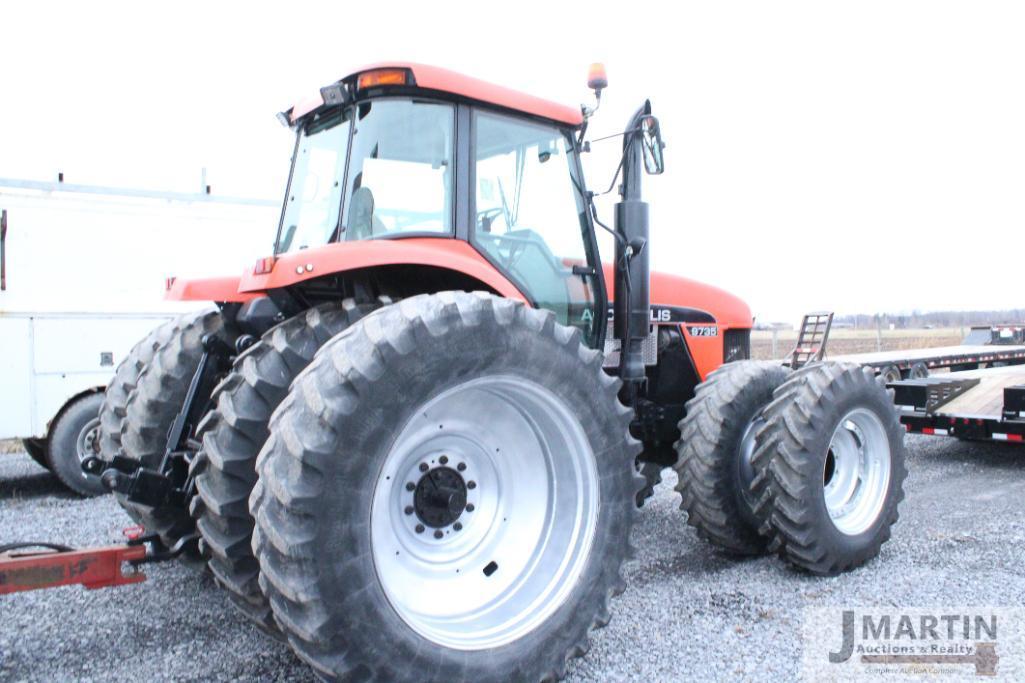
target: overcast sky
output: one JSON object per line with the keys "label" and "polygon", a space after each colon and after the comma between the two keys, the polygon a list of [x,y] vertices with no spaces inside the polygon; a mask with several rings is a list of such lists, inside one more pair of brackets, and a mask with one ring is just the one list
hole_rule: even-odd
{"label": "overcast sky", "polygon": [[[0,8],[0,176],[52,180],[61,169],[68,181],[166,189],[198,190],[202,166],[215,193],[277,198],[282,192],[293,139],[273,115],[362,64],[387,59],[409,59],[443,66],[574,105],[589,100],[585,84],[588,63],[605,61],[611,83],[591,131],[596,135],[617,131],[646,96],[651,99],[666,140],[666,175],[649,180],[655,267],[714,283],[744,297],[761,320],[793,319],[809,308],[862,312],[1020,306],[1025,200],[1025,2],[841,2],[513,3],[339,2],[326,3],[4,3]],[[614,141],[585,160],[592,189],[607,185],[616,161]],[[611,221],[611,202],[602,211]]]}

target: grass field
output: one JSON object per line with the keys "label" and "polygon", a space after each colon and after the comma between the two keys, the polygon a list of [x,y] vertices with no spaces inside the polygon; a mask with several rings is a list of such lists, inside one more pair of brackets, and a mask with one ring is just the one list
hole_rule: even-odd
{"label": "grass field", "polygon": [[[968,329],[956,328],[923,329],[873,330],[835,329],[831,332],[827,345],[827,355],[836,355],[906,349],[927,348],[960,344]],[[757,330],[752,332],[752,358],[765,360],[783,357],[790,353],[796,344],[797,330],[783,330],[775,332],[775,346],[773,341],[774,331]]]}

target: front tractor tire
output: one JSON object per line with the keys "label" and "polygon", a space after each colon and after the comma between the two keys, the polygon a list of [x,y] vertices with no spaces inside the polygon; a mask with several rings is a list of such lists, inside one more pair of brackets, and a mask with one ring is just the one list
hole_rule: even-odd
{"label": "front tractor tire", "polygon": [[815,363],[795,372],[775,393],[772,403],[762,412],[766,423],[756,436],[754,493],[757,499],[755,513],[761,524],[759,530],[769,539],[768,548],[801,569],[820,575],[832,575],[858,567],[878,555],[896,523],[906,475],[902,427],[888,391],[877,382],[872,369],[849,363]]}
{"label": "front tractor tire", "polygon": [[[170,426],[183,407],[189,386],[197,370],[204,351],[202,340],[206,335],[218,335],[227,343],[234,342],[234,334],[225,327],[220,311],[207,310],[183,315],[156,332],[152,353],[138,375],[134,388],[129,395],[120,428],[119,442],[125,456],[139,461],[144,468],[158,469],[165,453]],[[194,524],[185,506],[169,505],[154,508],[133,503],[120,494],[115,494],[119,502],[132,518],[149,532],[159,534],[162,542],[169,547],[194,530]]]}
{"label": "front tractor tire", "polygon": [[191,471],[195,478],[197,493],[191,503],[208,565],[220,585],[227,589],[234,604],[260,627],[269,632],[276,632],[269,605],[258,585],[258,564],[251,547],[253,519],[249,512],[248,501],[257,478],[255,465],[257,456],[267,439],[270,416],[287,394],[291,382],[311,361],[322,345],[381,304],[356,304],[353,300],[317,306],[279,324],[264,334],[261,340],[238,357],[230,374],[215,389],[212,399],[215,405],[200,424],[196,434],[202,441],[202,448],[192,463]]}
{"label": "front tractor tire", "polygon": [[260,581],[277,621],[297,653],[327,679],[378,681],[540,681],[564,677],[568,659],[587,651],[589,630],[607,624],[609,598],[626,587],[619,571],[627,555],[637,492],[643,484],[633,465],[641,445],[629,436],[630,411],[617,401],[618,381],[603,373],[601,354],[582,345],[579,331],[557,324],[553,314],[484,293],[448,292],[409,298],[369,315],[324,347],[293,386],[271,421],[270,436],[257,461],[259,477],[250,502],[256,525],[252,542],[261,567]]}
{"label": "front tractor tire", "polygon": [[678,459],[674,468],[678,475],[677,490],[682,496],[681,508],[687,512],[687,523],[696,528],[699,536],[728,553],[736,555],[757,555],[765,552],[766,539],[757,532],[759,524],[753,513],[754,501],[749,489],[755,474],[751,463],[757,430],[762,426],[761,411],[772,399],[773,393],[787,378],[789,370],[776,362],[739,361],[724,365],[712,373],[698,387],[694,398],[688,402],[686,416],[680,423],[681,438],[676,444]]}

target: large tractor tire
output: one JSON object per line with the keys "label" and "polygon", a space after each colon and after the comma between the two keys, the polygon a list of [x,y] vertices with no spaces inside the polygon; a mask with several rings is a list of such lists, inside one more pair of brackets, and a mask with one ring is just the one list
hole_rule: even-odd
{"label": "large tractor tire", "polygon": [[105,397],[100,393],[91,393],[79,397],[64,408],[51,428],[46,451],[48,469],[68,488],[80,495],[88,497],[106,493],[98,475],[87,474],[80,466],[86,458],[100,456],[100,422],[99,413]]}
{"label": "large tractor tire", "polygon": [[603,372],[601,354],[582,345],[579,331],[557,324],[553,314],[484,293],[445,293],[412,297],[369,315],[322,349],[272,417],[269,438],[258,459],[259,477],[251,499],[261,583],[278,623],[297,653],[327,679],[375,681],[552,681],[565,674],[568,659],[587,651],[589,631],[608,622],[610,597],[626,588],[619,570],[629,551],[629,533],[636,515],[635,496],[643,484],[634,464],[641,445],[629,436],[630,411],[617,401],[618,381]]}
{"label": "large tractor tire", "polygon": [[796,372],[775,392],[773,402],[762,412],[766,423],[756,436],[754,493],[757,499],[755,513],[761,524],[759,531],[769,538],[769,549],[795,565],[817,575],[833,575],[859,566],[878,555],[898,518],[898,506],[904,495],[902,486],[906,475],[902,427],[888,391],[878,384],[871,369],[848,363],[815,363]]}
{"label": "large tractor tire", "polygon": [[[207,335],[222,335],[226,342],[233,342],[235,336],[225,327],[219,310],[207,310],[183,315],[169,324],[166,336],[161,335],[150,359],[144,366],[128,399],[125,417],[122,421],[120,439],[124,455],[141,462],[144,467],[157,469],[164,457],[170,426],[183,407],[187,392],[203,354],[202,339]],[[171,546],[194,529],[194,523],[184,506],[147,507],[130,502],[118,494],[118,501],[133,519],[151,533],[158,533],[164,545]]]}
{"label": "large tractor tire", "polygon": [[191,504],[210,569],[242,612],[268,632],[276,631],[269,605],[258,585],[258,564],[251,547],[253,519],[249,512],[248,500],[256,481],[256,459],[268,436],[268,423],[271,415],[285,397],[292,381],[311,361],[321,346],[379,305],[358,305],[352,300],[318,306],[287,320],[273,328],[236,360],[233,371],[213,392],[215,405],[196,430],[204,446],[191,465],[198,491]]}
{"label": "large tractor tire", "polygon": [[687,523],[694,527],[700,537],[731,554],[740,555],[758,555],[765,551],[766,539],[757,532],[759,524],[753,513],[754,501],[749,488],[755,476],[751,461],[754,452],[755,434],[762,425],[761,411],[772,399],[773,393],[787,378],[790,371],[776,362],[740,361],[727,364],[714,371],[697,388],[695,397],[688,403],[686,416],[680,423],[681,438],[677,443],[678,461],[674,467],[678,475],[677,490],[682,496],[681,508],[687,512]]}

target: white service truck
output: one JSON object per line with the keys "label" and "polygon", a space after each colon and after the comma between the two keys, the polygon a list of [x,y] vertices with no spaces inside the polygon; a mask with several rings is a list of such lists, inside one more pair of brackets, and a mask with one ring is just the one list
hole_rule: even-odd
{"label": "white service truck", "polygon": [[269,241],[280,212],[280,201],[217,197],[208,193],[159,192],[0,178],[0,401],[0,439],[21,438],[28,453],[74,491],[87,496],[104,492],[97,479],[80,471],[80,460],[96,451],[98,431],[98,411],[106,385],[131,346],[161,322],[187,309],[188,305],[162,301],[167,277],[239,272],[273,250]]}

